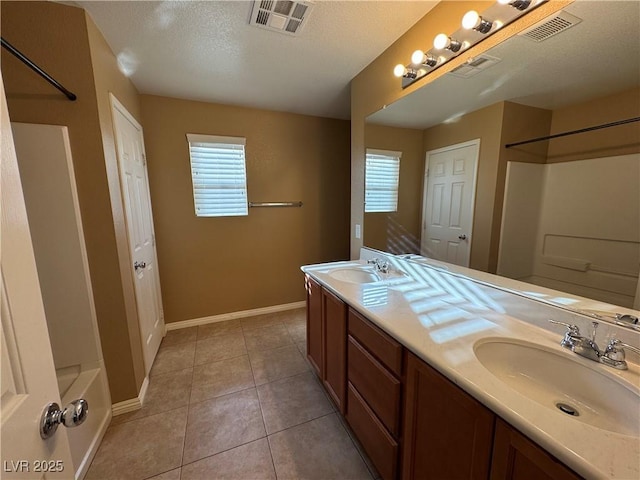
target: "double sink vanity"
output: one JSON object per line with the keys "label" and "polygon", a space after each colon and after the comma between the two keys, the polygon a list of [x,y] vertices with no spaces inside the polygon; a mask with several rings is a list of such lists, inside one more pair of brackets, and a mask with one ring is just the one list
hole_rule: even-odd
{"label": "double sink vanity", "polygon": [[[456,479],[469,478],[513,479],[640,478],[640,370],[634,345],[638,345],[640,337],[635,324],[628,328],[592,318],[577,309],[595,307],[602,311],[607,305],[509,280],[502,279],[415,256],[395,256],[363,248],[361,260],[303,266],[307,296],[307,355],[322,383],[383,479]],[[606,353],[595,345],[613,345],[607,352],[617,363],[615,368],[597,360]],[[595,357],[590,359],[575,341],[594,346]],[[572,304],[572,309],[555,307],[554,302],[560,305]],[[624,350],[613,337],[628,345]],[[619,363],[626,349],[626,364]]]}

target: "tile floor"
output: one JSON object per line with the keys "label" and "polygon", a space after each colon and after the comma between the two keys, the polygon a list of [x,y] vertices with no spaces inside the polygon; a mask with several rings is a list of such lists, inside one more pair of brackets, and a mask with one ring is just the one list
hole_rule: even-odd
{"label": "tile floor", "polygon": [[220,479],[374,479],[378,477],[311,370],[306,358],[305,347],[306,340],[305,309],[233,320],[167,332],[152,369],[144,407],[138,411],[114,417],[86,477],[104,480],[137,479],[171,480]]}

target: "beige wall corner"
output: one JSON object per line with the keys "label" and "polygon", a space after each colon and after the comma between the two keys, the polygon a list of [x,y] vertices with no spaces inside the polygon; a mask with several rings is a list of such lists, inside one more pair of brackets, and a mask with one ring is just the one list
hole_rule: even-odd
{"label": "beige wall corner", "polygon": [[105,363],[110,381],[111,396],[114,402],[135,397],[138,391],[130,345],[125,301],[123,293],[109,187],[106,171],[95,85],[85,14],[82,9],[50,2],[4,2],[0,3],[2,36],[78,96],[78,100],[71,102],[41,78],[3,49],[2,54],[2,69],[11,120],[19,122],[64,125],[68,127],[95,304]]}
{"label": "beige wall corner", "polygon": [[[138,91],[133,84],[118,67],[117,59],[93,21],[85,10],[85,14],[95,87],[99,120],[111,208],[115,231],[116,248],[120,273],[126,318],[126,325],[128,333],[128,345],[131,351],[132,366],[137,392],[141,389],[145,376],[145,370],[141,344],[141,339],[131,267],[132,263],[130,255],[121,190],[111,108],[110,93],[114,95],[136,119],[140,123],[140,103]],[[123,338],[113,338],[109,335],[103,337],[103,349],[116,352],[127,346]]]}
{"label": "beige wall corner", "polygon": [[[348,258],[349,152],[349,122],[294,114],[152,96],[142,94],[142,120],[145,130],[145,141],[166,324],[227,313],[296,302],[305,299],[300,265]],[[248,216],[230,217],[195,217],[187,133],[245,137],[248,199],[254,202],[303,201],[302,208],[250,208]]]}

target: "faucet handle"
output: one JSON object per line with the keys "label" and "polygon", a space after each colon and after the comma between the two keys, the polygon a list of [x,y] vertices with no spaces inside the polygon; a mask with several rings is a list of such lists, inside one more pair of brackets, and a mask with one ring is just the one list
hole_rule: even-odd
{"label": "faucet handle", "polygon": [[580,334],[579,328],[578,326],[574,324],[570,324],[563,322],[557,321],[552,319],[548,319],[549,322],[555,324],[561,325],[566,327],[568,331],[567,333]]}
{"label": "faucet handle", "polygon": [[600,361],[605,364],[621,370],[626,370],[628,367],[625,358],[625,349],[628,349],[640,354],[640,349],[631,345],[627,344],[616,338],[612,338],[610,342],[601,356]]}
{"label": "faucet handle", "polygon": [[636,347],[621,341],[621,340],[613,338],[610,342],[605,351],[606,352],[619,353],[623,354],[621,359],[624,359],[624,349],[628,349],[640,354],[640,349]]}

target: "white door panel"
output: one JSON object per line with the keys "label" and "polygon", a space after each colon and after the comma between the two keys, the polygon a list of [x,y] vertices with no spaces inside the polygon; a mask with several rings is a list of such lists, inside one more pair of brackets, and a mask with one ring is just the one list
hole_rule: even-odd
{"label": "white door panel", "polygon": [[2,82],[0,77],[1,104],[1,199],[2,233],[0,249],[2,257],[0,287],[0,314],[1,318],[0,341],[2,367],[1,396],[0,402],[2,458],[2,478],[40,479],[73,478],[74,472],[67,435],[64,426],[46,441],[40,437],[39,423],[44,407],[51,402],[60,403],[60,399],[55,372],[24,200]]}
{"label": "white door panel", "polygon": [[429,152],[427,152],[425,174],[425,191],[423,197],[423,226],[421,248],[421,253],[428,257],[468,267],[471,239],[475,190],[475,181],[479,148],[479,140],[464,143]]}
{"label": "white door panel", "polygon": [[157,261],[154,239],[154,232],[143,139],[142,128],[116,99],[112,96],[112,108],[126,221],[129,240],[136,299],[146,373],[149,373],[164,333],[164,326]]}

